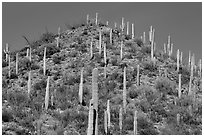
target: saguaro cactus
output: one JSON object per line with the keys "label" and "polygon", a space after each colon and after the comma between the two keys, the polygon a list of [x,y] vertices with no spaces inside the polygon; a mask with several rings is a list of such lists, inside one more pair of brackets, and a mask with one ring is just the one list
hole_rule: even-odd
{"label": "saguaro cactus", "polygon": [[18,53],[16,53],[16,76],[18,73]]}
{"label": "saguaro cactus", "polygon": [[82,104],[83,98],[83,76],[84,66],[81,70],[80,80],[79,89],[79,103]]}
{"label": "saguaro cactus", "polygon": [[107,122],[108,124],[107,117],[107,111],[105,109],[104,114],[104,128],[106,136],[108,133],[108,127]]}
{"label": "saguaro cactus", "polygon": [[89,105],[89,111],[88,124],[87,135],[92,135],[95,133],[93,132],[94,126],[94,117],[93,104],[93,99],[91,99]]}
{"label": "saguaro cactus", "polygon": [[31,71],[29,71],[28,76],[28,97],[30,97],[31,87]]}
{"label": "saguaro cactus", "polygon": [[110,44],[112,44],[112,29],[110,29]]}
{"label": "saguaro cactus", "polygon": [[50,76],[48,76],[46,89],[45,102],[45,111],[47,111],[49,103],[49,88]]}
{"label": "saguaro cactus", "polygon": [[146,43],[146,39],[145,32],[143,32],[143,43]]}
{"label": "saguaro cactus", "polygon": [[111,122],[110,121],[110,117],[111,119],[110,114],[110,100],[107,100],[107,121],[108,125],[107,123],[108,127],[108,133],[110,130]]}
{"label": "saguaro cactus", "polygon": [[30,55],[29,56],[30,63],[32,58],[32,53],[31,55],[32,52],[31,47],[30,45],[29,51]]}
{"label": "saguaro cactus", "polygon": [[91,41],[90,49],[91,59],[93,56],[93,38],[92,36]]}
{"label": "saguaro cactus", "polygon": [[164,53],[166,54],[167,53],[166,48],[166,44],[164,42]]}
{"label": "saguaro cactus", "polygon": [[56,37],[57,48],[58,46],[59,48],[59,37]]}
{"label": "saguaro cactus", "polygon": [[122,61],[123,55],[123,41],[121,41],[121,42],[120,46],[121,44],[120,49],[121,47],[120,52],[120,57]]}
{"label": "saguaro cactus", "polygon": [[86,17],[87,23],[88,25],[89,23],[89,14],[87,14],[87,19]]}
{"label": "saguaro cactus", "polygon": [[173,52],[173,43],[171,43],[171,47],[170,56],[172,56]]}
{"label": "saguaro cactus", "polygon": [[151,40],[151,58],[153,61],[154,55],[154,34],[155,30],[154,28],[152,34],[151,38],[152,42]]}
{"label": "saguaro cactus", "polygon": [[122,107],[120,107],[119,114],[119,125],[120,133],[122,133],[122,119],[123,121],[122,112]]}
{"label": "saguaro cactus", "polygon": [[179,48],[177,51],[177,72],[179,72],[179,64],[180,56],[179,58],[180,53],[179,52]]}
{"label": "saguaro cactus", "polygon": [[189,59],[188,64],[190,70],[191,60],[191,51],[189,51]]}
{"label": "saguaro cactus", "polygon": [[138,63],[137,68],[137,86],[141,85],[140,84],[140,75],[139,77],[140,74],[139,69],[140,71],[140,67]]}
{"label": "saguaro cactus", "polygon": [[6,54],[6,63],[8,61],[8,57],[10,52],[9,49],[8,43],[6,43],[6,49],[4,49],[4,53]]}
{"label": "saguaro cactus", "polygon": [[178,96],[180,100],[181,97],[181,74],[179,74],[179,81],[178,92]]}
{"label": "saguaro cactus", "polygon": [[122,17],[122,24],[121,27],[123,33],[124,31],[124,24],[125,26],[124,21],[124,17]]}
{"label": "saguaro cactus", "polygon": [[101,29],[99,32],[99,53],[101,56],[101,46],[102,42]]}
{"label": "saguaro cactus", "polygon": [[135,110],[134,117],[134,135],[137,135],[137,110]]}
{"label": "saguaro cactus", "polygon": [[192,55],[191,64],[191,71],[189,85],[189,95],[193,94],[192,93],[192,83],[193,75],[194,69],[193,71],[194,65],[194,54]]}
{"label": "saguaro cactus", "polygon": [[180,52],[180,64],[182,65],[183,52]]}
{"label": "saguaro cactus", "polygon": [[8,69],[9,67],[8,74],[9,79],[11,76],[11,63],[10,54],[8,54]]}
{"label": "saguaro cactus", "polygon": [[96,26],[98,23],[98,13],[96,13],[96,17],[95,22]]}
{"label": "saguaro cactus", "polygon": [[129,22],[127,22],[127,35],[129,35]]}
{"label": "saguaro cactus", "polygon": [[126,67],[124,67],[123,81],[123,105],[124,113],[126,113],[126,103],[127,105],[126,97],[126,93],[127,95],[126,90]]}
{"label": "saguaro cactus", "polygon": [[27,46],[27,52],[26,56],[28,59],[29,55],[29,48]]}
{"label": "saguaro cactus", "polygon": [[104,64],[105,62],[104,71],[104,78],[106,78],[106,65],[107,67],[106,60],[106,43],[104,43]]}
{"label": "saguaro cactus", "polygon": [[107,20],[106,23],[107,27],[109,23]]}
{"label": "saguaro cactus", "polygon": [[115,21],[114,26],[114,28],[117,28],[117,23]]}
{"label": "saguaro cactus", "polygon": [[177,117],[177,125],[181,124],[180,123],[180,114],[178,112]]}
{"label": "saguaro cactus", "polygon": [[132,24],[132,39],[134,39],[134,24]]}
{"label": "saguaro cactus", "polygon": [[96,114],[94,121],[94,134],[97,135],[98,133],[98,69],[96,68],[94,68],[92,74],[92,94],[93,104],[93,108],[95,112],[95,116]]}
{"label": "saguaro cactus", "polygon": [[149,41],[152,42],[152,36],[153,28],[154,27],[150,26],[149,35]]}
{"label": "saguaro cactus", "polygon": [[46,46],[44,49],[44,60],[43,71],[44,77],[46,74]]}

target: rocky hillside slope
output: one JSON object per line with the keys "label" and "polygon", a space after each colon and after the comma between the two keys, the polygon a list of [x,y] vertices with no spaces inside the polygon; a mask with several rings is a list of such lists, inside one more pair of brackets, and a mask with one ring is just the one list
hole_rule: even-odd
{"label": "rocky hillside slope", "polygon": [[[151,60],[151,43],[146,39],[145,43],[142,38],[136,38],[132,39],[130,35],[123,34],[120,28],[112,28],[112,45],[110,41],[110,27],[102,23],[95,25],[92,21],[88,23],[72,26],[66,31],[59,33],[61,34],[44,33],[38,41],[30,43],[31,49],[31,60],[26,56],[27,52],[26,48],[10,53],[10,77],[9,74],[9,66],[5,59],[5,54],[3,54],[2,67],[2,133],[7,134],[58,135],[62,134],[77,135],[83,135],[87,134],[89,110],[89,103],[92,96],[92,69],[98,68],[98,135],[111,134],[115,135],[124,134],[135,134],[134,129],[134,112],[137,111],[137,122],[136,129],[138,135],[157,135],[202,134],[202,100],[201,79],[198,68],[194,73],[192,81],[192,95],[189,95],[190,70],[187,64],[180,64],[180,68],[177,72],[177,64],[175,56],[168,56],[163,50],[155,49],[154,54],[155,59]],[[122,112],[122,129],[120,129],[119,118],[119,114],[120,110],[123,106],[123,90],[124,68],[126,68],[126,113]],[[104,112],[107,108],[107,101],[110,100],[110,123],[107,134],[104,127]],[[83,100],[80,105],[78,93],[79,95],[80,75],[83,67]],[[49,86],[49,102],[48,109],[45,111],[45,98],[47,82],[48,77],[50,77]],[[45,46],[46,48],[46,75],[43,74],[43,60]],[[178,96],[179,78],[179,74],[181,74],[181,97]],[[30,93],[28,96],[28,90],[29,72],[31,72],[31,80]],[[18,72],[16,75],[16,53],[18,53]],[[104,45],[106,45],[106,55],[107,61],[104,63]],[[99,41],[100,39],[99,32],[101,32],[102,47],[100,52]],[[121,60],[121,41],[123,42],[122,55]],[[91,42],[92,44],[93,56],[91,56]],[[59,37],[58,46],[55,39]],[[104,68],[106,68],[106,78],[104,75]],[[139,78],[138,75],[138,64],[139,66]]]}

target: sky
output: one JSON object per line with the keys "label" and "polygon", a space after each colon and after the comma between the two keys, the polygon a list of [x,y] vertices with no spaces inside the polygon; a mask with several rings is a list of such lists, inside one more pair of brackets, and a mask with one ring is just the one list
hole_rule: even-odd
{"label": "sky", "polygon": [[59,26],[62,30],[66,30],[65,24],[70,24],[79,23],[86,20],[86,16],[88,13],[91,18],[95,18],[95,13],[98,12],[99,17],[103,22],[109,21],[110,26],[114,26],[114,21],[121,25],[121,18],[124,17],[126,23],[128,21],[135,24],[135,36],[141,36],[145,30],[147,35],[151,24],[155,30],[155,36],[156,48],[159,49],[163,48],[164,43],[167,43],[167,38],[170,34],[174,45],[173,54],[176,55],[177,48],[178,49],[183,52],[183,61],[187,63],[189,50],[195,54],[196,63],[202,56],[202,2],[161,2],[163,3],[155,2],[83,2],[44,2],[45,3],[21,2],[17,3],[13,2],[2,2],[2,49],[8,43],[12,51],[20,49],[25,46],[26,42],[22,37],[23,34],[30,40],[38,40],[41,34],[47,30],[56,34]]}

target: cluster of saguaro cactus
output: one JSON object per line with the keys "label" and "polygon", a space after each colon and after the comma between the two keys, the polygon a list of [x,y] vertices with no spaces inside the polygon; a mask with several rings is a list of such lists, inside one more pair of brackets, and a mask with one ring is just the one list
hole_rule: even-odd
{"label": "cluster of saguaro cactus", "polygon": [[83,98],[83,76],[84,66],[81,70],[80,80],[79,89],[79,103],[82,104]]}
{"label": "cluster of saguaro cactus", "polygon": [[46,74],[46,47],[44,48],[44,52],[43,65],[43,73],[45,77]]}
{"label": "cluster of saguaro cactus", "polygon": [[50,76],[48,76],[47,81],[46,91],[45,98],[45,111],[49,110],[48,109],[49,101],[49,86],[50,80]]}
{"label": "cluster of saguaro cactus", "polygon": [[10,53],[9,47],[7,42],[6,44],[6,49],[4,49],[4,53],[6,54],[6,62],[8,62],[8,57]]}
{"label": "cluster of saguaro cactus", "polygon": [[98,133],[98,69],[96,68],[94,68],[92,72],[92,100],[90,100],[89,113],[88,131],[87,132],[88,135],[97,135]]}

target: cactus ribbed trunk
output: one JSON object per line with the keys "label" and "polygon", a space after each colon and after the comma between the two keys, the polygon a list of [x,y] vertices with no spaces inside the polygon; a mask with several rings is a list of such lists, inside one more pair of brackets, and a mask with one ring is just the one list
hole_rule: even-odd
{"label": "cactus ribbed trunk", "polygon": [[45,100],[45,111],[47,111],[49,103],[49,88],[50,76],[48,76],[46,89]]}
{"label": "cactus ribbed trunk", "polygon": [[121,46],[120,55],[121,61],[123,57],[123,41],[121,41]]}
{"label": "cactus ribbed trunk", "polygon": [[43,71],[44,77],[46,74],[46,48],[45,46],[44,53],[44,58]]}
{"label": "cactus ribbed trunk", "polygon": [[132,39],[134,39],[134,24],[132,24]]}
{"label": "cactus ribbed trunk", "polygon": [[129,35],[129,22],[127,22],[127,35]]}
{"label": "cactus ribbed trunk", "polygon": [[170,56],[172,56],[173,52],[173,43],[171,43],[171,47]]}
{"label": "cactus ribbed trunk", "polygon": [[26,56],[28,59],[29,55],[29,48],[27,48],[27,52]]}
{"label": "cactus ribbed trunk", "polygon": [[16,53],[16,76],[18,73],[18,53]]}
{"label": "cactus ribbed trunk", "polygon": [[178,48],[177,53],[177,72],[179,72],[179,64],[180,56],[179,58],[180,53]]}
{"label": "cactus ribbed trunk", "polygon": [[110,29],[110,44],[112,44],[112,29]]}
{"label": "cactus ribbed trunk", "polygon": [[143,34],[143,43],[146,43],[146,36],[144,31]]}
{"label": "cactus ribbed trunk", "polygon": [[11,76],[11,63],[10,54],[8,54],[8,69],[9,67],[8,74],[9,79]]}
{"label": "cactus ribbed trunk", "polygon": [[111,123],[110,120],[111,122],[110,117],[111,119],[110,114],[110,100],[107,100],[107,121],[108,125],[107,123],[108,127],[108,133],[110,130]]}
{"label": "cactus ribbed trunk", "polygon": [[93,108],[95,111],[96,115],[94,121],[95,121],[94,124],[94,135],[98,135],[98,69],[96,68],[94,68],[92,74],[92,94],[93,104]]}
{"label": "cactus ribbed trunk", "polygon": [[91,99],[89,105],[89,111],[88,124],[87,135],[91,135],[95,134],[93,133],[94,125],[93,120],[94,122],[94,118],[93,105],[93,99]]}
{"label": "cactus ribbed trunk", "polygon": [[89,23],[89,14],[87,14],[87,19],[86,17],[87,23],[88,25]]}
{"label": "cactus ribbed trunk", "polygon": [[164,42],[164,53],[166,54],[167,53],[166,50],[166,44]]}
{"label": "cactus ribbed trunk", "polygon": [[96,13],[95,25],[98,25],[98,13]]}
{"label": "cactus ribbed trunk", "polygon": [[122,34],[124,31],[124,24],[125,26],[124,21],[124,17],[122,17],[122,26],[121,24]]}
{"label": "cactus ribbed trunk", "polygon": [[108,124],[107,117],[107,111],[104,111],[104,128],[106,136],[108,133],[108,127],[107,122]]}
{"label": "cactus ribbed trunk", "polygon": [[83,98],[83,74],[84,68],[82,68],[81,71],[80,79],[79,90],[79,103],[82,104]]}
{"label": "cactus ribbed trunk", "polygon": [[31,47],[30,45],[30,49],[29,52],[30,50],[29,54],[30,52],[29,59],[31,63],[32,56],[31,52],[32,53]]}
{"label": "cactus ribbed trunk", "polygon": [[101,56],[101,46],[102,42],[101,29],[99,32],[99,53]]}
{"label": "cactus ribbed trunk", "polygon": [[178,92],[178,96],[180,100],[181,97],[181,74],[179,74],[179,81]]}
{"label": "cactus ribbed trunk", "polygon": [[119,114],[119,124],[120,134],[122,134],[122,122],[123,118],[122,115],[123,117],[122,112],[122,107],[120,107]]}
{"label": "cactus ribbed trunk", "polygon": [[124,67],[123,81],[123,105],[124,113],[126,113],[126,103],[127,105],[126,97],[126,93],[127,95],[126,90],[126,67]]}
{"label": "cactus ribbed trunk", "polygon": [[140,86],[140,71],[139,73],[140,67],[138,63],[137,68],[137,86]]}
{"label": "cactus ribbed trunk", "polygon": [[193,71],[194,67],[194,54],[192,55],[191,64],[191,71],[189,72],[191,72],[190,76],[189,87],[189,95],[192,95],[192,83],[193,75],[194,69]]}
{"label": "cactus ribbed trunk", "polygon": [[30,97],[31,87],[31,71],[29,71],[28,76],[28,97]]}
{"label": "cactus ribbed trunk", "polygon": [[153,30],[152,26],[150,26],[149,37],[149,42],[152,42],[152,34]]}
{"label": "cactus ribbed trunk", "polygon": [[93,57],[93,36],[91,40],[90,50],[91,58]]}
{"label": "cactus ribbed trunk", "polygon": [[188,66],[190,70],[191,60],[191,51],[189,51],[189,57]]}
{"label": "cactus ribbed trunk", "polygon": [[135,110],[134,117],[134,135],[137,135],[137,110]]}
{"label": "cactus ribbed trunk", "polygon": [[183,52],[180,52],[180,64],[182,65]]}

